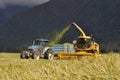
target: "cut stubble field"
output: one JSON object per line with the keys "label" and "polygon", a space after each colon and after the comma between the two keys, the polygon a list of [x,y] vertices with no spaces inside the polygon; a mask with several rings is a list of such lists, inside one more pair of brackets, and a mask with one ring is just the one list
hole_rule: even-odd
{"label": "cut stubble field", "polygon": [[47,60],[41,59],[37,60],[29,59],[21,59],[19,58],[19,54],[11,53],[0,53],[0,80],[120,80],[120,54],[114,53],[106,54],[102,54],[102,57],[98,58],[92,58],[76,60]]}

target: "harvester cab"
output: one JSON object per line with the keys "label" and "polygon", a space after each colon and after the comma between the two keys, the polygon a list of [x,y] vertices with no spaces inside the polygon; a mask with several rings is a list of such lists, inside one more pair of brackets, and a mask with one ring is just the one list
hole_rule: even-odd
{"label": "harvester cab", "polygon": [[38,59],[42,58],[47,59],[53,59],[54,57],[53,51],[52,50],[48,45],[49,40],[45,39],[36,39],[35,41],[34,39],[32,46],[30,46],[28,47],[28,51],[23,51],[20,56],[22,59],[27,59],[31,57],[33,59]]}
{"label": "harvester cab", "polygon": [[84,51],[88,52],[87,53],[91,52],[92,53],[99,53],[99,44],[95,42],[95,41],[90,38],[84,38],[80,36],[75,40],[74,39],[73,44],[75,52]]}

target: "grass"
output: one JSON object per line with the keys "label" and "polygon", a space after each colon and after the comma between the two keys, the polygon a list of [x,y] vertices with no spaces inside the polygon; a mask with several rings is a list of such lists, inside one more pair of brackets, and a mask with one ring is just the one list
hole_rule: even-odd
{"label": "grass", "polygon": [[0,56],[0,80],[120,80],[120,54],[103,54],[101,58],[93,58],[77,60],[46,60],[42,59],[38,60],[26,59],[20,59],[18,54],[10,53],[12,54],[1,53]]}

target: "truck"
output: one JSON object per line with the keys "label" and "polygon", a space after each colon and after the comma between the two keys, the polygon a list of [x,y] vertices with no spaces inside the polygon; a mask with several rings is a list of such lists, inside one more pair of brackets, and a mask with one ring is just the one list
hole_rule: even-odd
{"label": "truck", "polygon": [[32,46],[29,46],[27,51],[22,51],[20,55],[20,58],[23,59],[29,59],[27,58],[38,59],[43,58],[44,59],[48,59],[52,60],[54,58],[53,49],[52,51],[51,47],[48,46],[48,44],[49,40],[45,39],[35,39],[32,44]]}

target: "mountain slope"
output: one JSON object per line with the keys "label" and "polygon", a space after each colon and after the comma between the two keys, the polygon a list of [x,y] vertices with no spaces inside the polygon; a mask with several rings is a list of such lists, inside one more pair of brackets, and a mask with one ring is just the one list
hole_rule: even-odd
{"label": "mountain slope", "polygon": [[18,13],[27,9],[28,9],[28,7],[18,6],[10,5],[4,9],[0,8],[0,26],[4,24],[10,19],[11,19],[11,17],[17,13]]}
{"label": "mountain slope", "polygon": [[[87,0],[52,0],[49,2],[35,7],[25,12],[22,12],[12,17],[12,19],[8,21],[8,22],[6,25],[2,26],[2,29],[0,29],[0,33],[2,36],[0,37],[1,43],[0,42],[1,47],[6,48],[14,48],[19,47],[24,44],[36,38],[44,38],[53,39],[57,32],[61,31],[64,28],[69,24],[74,21],[75,22],[82,27],[87,34],[91,34],[92,33],[95,37],[101,44],[104,43],[113,43],[119,44],[120,37],[118,37],[120,32],[120,18],[119,20],[120,14],[120,1],[118,0],[109,0],[101,1],[91,0],[93,1]],[[61,42],[68,41],[72,41],[79,33],[77,30],[72,27],[69,32],[65,35]]]}

